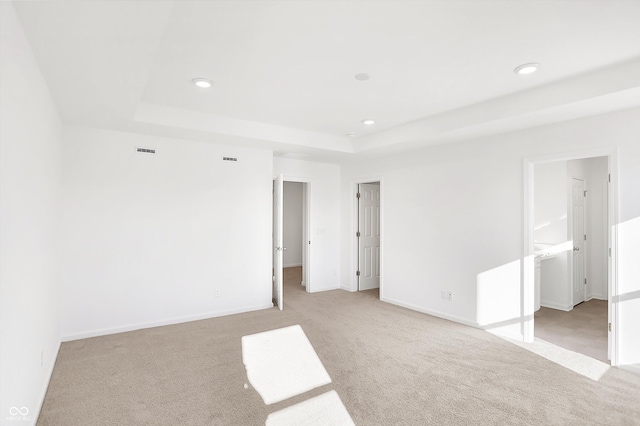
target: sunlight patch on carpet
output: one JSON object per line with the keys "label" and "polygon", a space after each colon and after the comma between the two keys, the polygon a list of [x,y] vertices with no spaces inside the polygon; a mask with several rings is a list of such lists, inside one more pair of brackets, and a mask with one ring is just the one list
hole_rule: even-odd
{"label": "sunlight patch on carpet", "polygon": [[299,325],[288,327],[242,337],[242,354],[248,380],[262,398],[267,405],[282,401],[332,382],[331,379],[304,332]]}
{"label": "sunlight patch on carpet", "polygon": [[337,426],[350,426],[355,425],[341,400],[335,391],[331,391],[276,412],[269,415],[264,426],[324,426],[328,425]]}
{"label": "sunlight patch on carpet", "polygon": [[609,364],[579,353],[568,350],[537,338],[533,343],[526,343],[512,339],[499,336],[508,341],[566,368],[592,380],[597,381],[611,368]]}

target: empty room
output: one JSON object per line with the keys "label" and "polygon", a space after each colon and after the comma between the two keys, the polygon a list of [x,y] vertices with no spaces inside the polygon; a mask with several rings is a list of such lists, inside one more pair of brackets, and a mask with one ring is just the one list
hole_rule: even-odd
{"label": "empty room", "polygon": [[640,424],[640,0],[326,1],[121,1],[0,1],[0,425],[353,425]]}

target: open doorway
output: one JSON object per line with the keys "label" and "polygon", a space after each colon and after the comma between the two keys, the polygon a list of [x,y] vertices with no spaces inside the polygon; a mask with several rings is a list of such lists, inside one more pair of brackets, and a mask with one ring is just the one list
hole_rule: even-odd
{"label": "open doorway", "polygon": [[273,297],[274,305],[282,310],[284,306],[284,297],[287,288],[298,292],[311,292],[310,267],[310,226],[311,222],[310,213],[310,182],[286,178],[287,177],[280,176],[274,180],[273,203]]}
{"label": "open doorway", "polygon": [[285,249],[283,256],[283,266],[284,292],[287,293],[291,291],[305,291],[306,286],[305,275],[307,267],[306,262],[304,262],[305,254],[308,245],[308,240],[305,235],[305,203],[306,187],[307,183],[303,182],[284,181],[283,194],[283,242]]}
{"label": "open doorway", "polygon": [[600,156],[537,162],[532,164],[533,194],[532,218],[529,225],[533,243],[534,273],[533,300],[534,336],[566,349],[606,362],[611,358],[611,340],[609,326],[611,321],[609,248],[611,239],[610,225],[609,156]]}

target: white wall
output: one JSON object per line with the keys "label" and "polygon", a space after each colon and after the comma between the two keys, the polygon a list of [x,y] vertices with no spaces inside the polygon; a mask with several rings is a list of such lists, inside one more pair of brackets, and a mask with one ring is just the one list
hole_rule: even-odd
{"label": "white wall", "polygon": [[[35,424],[47,387],[60,344],[59,294],[60,289],[58,230],[60,172],[59,149],[61,134],[61,124],[50,94],[11,4],[3,1],[0,5],[0,228],[0,423]],[[29,411],[25,417],[10,415],[10,407],[25,408]]]}
{"label": "white wall", "polygon": [[[591,148],[614,147],[619,148],[620,258],[619,294],[628,298],[617,302],[620,309],[620,362],[624,364],[640,363],[640,341],[637,337],[640,315],[640,274],[637,260],[640,256],[640,140],[640,109],[624,111],[453,144],[437,146],[409,153],[388,155],[384,159],[366,160],[344,166],[342,181],[342,283],[349,286],[352,242],[349,227],[351,191],[353,179],[371,176],[383,176],[383,289],[385,300],[467,323],[492,328],[506,327],[512,332],[521,332],[523,324],[521,262],[523,254],[523,158],[580,151]],[[455,291],[453,303],[441,299],[442,289]]]}
{"label": "white wall", "polygon": [[311,292],[321,291],[339,288],[340,264],[340,249],[339,245],[340,237],[340,169],[339,165],[313,162],[274,157],[273,161],[274,175],[283,174],[285,180],[295,180],[308,182],[311,207],[310,217],[311,227],[310,263],[309,267]]}
{"label": "white wall", "polygon": [[[272,153],[266,151],[100,130],[66,127],[63,149],[64,252],[63,333],[64,340],[271,307],[271,199]],[[135,153],[136,146],[156,149],[156,155]],[[239,162],[222,162],[221,156],[238,156]]]}
{"label": "white wall", "polygon": [[[382,270],[381,288],[383,300],[468,324],[489,324],[506,320],[519,320],[519,264],[521,252],[521,236],[513,231],[522,225],[521,200],[521,162],[505,160],[510,154],[470,143],[465,145],[445,146],[398,155],[389,155],[384,159],[345,166],[343,173],[343,205],[351,206],[353,180],[375,176],[382,176]],[[350,283],[351,246],[354,242],[348,221],[343,219],[343,283]],[[442,300],[441,291],[454,291],[454,302]],[[350,218],[353,208],[344,208],[342,218]],[[499,309],[487,302],[494,301]]]}
{"label": "white wall", "polygon": [[629,141],[621,145],[619,160],[619,173],[618,178],[614,177],[614,184],[618,187],[620,203],[619,217],[614,229],[617,240],[614,244],[618,254],[618,293],[612,295],[614,303],[618,309],[619,319],[618,323],[621,348],[620,355],[620,364],[635,364],[637,372],[640,372],[640,340],[637,333],[640,328],[640,261],[640,193],[640,129],[640,109],[635,109],[626,114],[621,116],[622,120],[612,123],[612,126],[621,126],[605,136],[611,142],[623,140]]}
{"label": "white wall", "polygon": [[568,237],[567,220],[567,161],[535,164],[535,201],[534,238],[536,243],[555,245],[566,242]]}
{"label": "white wall", "polygon": [[[568,230],[567,211],[567,161],[536,164],[534,170],[534,201],[535,205],[534,220],[534,244],[542,250],[553,250],[570,240]],[[550,307],[555,309],[570,310],[572,306],[572,295],[569,280],[568,259],[570,254],[564,249],[555,255],[543,258],[540,269],[540,306]]]}
{"label": "white wall", "polygon": [[288,249],[284,252],[283,261],[283,267],[302,266],[302,254],[303,198],[302,183],[298,182],[284,182],[283,187],[283,245]]}

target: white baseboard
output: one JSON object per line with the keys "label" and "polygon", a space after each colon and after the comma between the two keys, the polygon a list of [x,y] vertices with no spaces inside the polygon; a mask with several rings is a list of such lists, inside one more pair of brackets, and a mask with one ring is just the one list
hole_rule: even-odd
{"label": "white baseboard", "polygon": [[570,305],[563,305],[558,303],[541,300],[540,302],[540,306],[559,310],[566,311],[567,312],[572,310],[574,306]]}
{"label": "white baseboard", "polygon": [[483,330],[496,335],[509,338],[514,340],[521,341],[523,340],[523,336],[521,333],[511,330],[503,328],[489,329],[487,325],[481,325],[475,321],[453,315],[444,313],[437,311],[423,308],[418,306],[388,298],[382,297],[382,301],[423,313],[467,326]]}
{"label": "white baseboard", "polygon": [[587,301],[594,299],[599,300],[608,300],[608,298],[609,297],[598,294],[591,294],[587,296]]}
{"label": "white baseboard", "polygon": [[42,408],[51,379],[53,372],[59,353],[62,341],[58,341],[57,346],[55,350],[55,355],[51,363],[50,362],[50,367],[47,375],[47,379],[43,389],[41,391],[37,406],[35,411],[36,412],[29,416],[37,420],[39,417],[40,412]]}
{"label": "white baseboard", "polygon": [[317,293],[326,291],[342,289],[338,286],[333,286],[331,287],[325,287],[317,289],[312,287],[310,293]]}
{"label": "white baseboard", "polygon": [[269,303],[260,305],[206,313],[197,315],[180,317],[141,323],[117,327],[93,330],[85,332],[66,335],[62,336],[62,341],[65,342],[87,338],[107,335],[143,329],[176,324],[200,320],[248,312],[272,308],[273,304]]}
{"label": "white baseboard", "polygon": [[381,301],[423,313],[433,316],[451,321],[476,328],[479,328],[479,326],[475,321],[471,321],[467,319],[460,317],[428,309],[423,308],[418,306],[407,303],[384,297]]}
{"label": "white baseboard", "polygon": [[283,268],[297,267],[301,267],[302,265],[302,263],[293,263],[291,264],[283,264]]}

